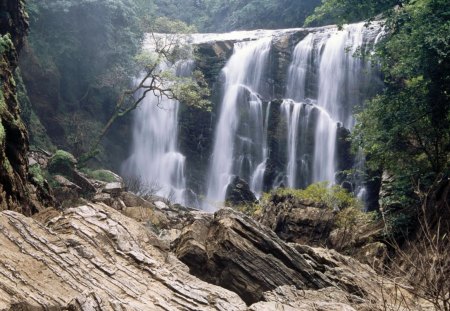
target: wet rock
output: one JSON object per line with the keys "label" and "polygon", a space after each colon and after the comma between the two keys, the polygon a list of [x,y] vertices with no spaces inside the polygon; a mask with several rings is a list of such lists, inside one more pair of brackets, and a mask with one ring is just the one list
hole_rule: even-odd
{"label": "wet rock", "polygon": [[232,205],[251,204],[256,202],[257,200],[254,194],[250,189],[248,183],[241,179],[237,176],[235,176],[232,181],[228,186],[226,193],[226,199],[225,197],[226,202]]}

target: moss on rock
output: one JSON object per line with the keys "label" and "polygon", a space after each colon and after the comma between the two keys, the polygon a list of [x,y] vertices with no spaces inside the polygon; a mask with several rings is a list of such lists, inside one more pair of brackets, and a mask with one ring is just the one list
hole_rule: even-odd
{"label": "moss on rock", "polygon": [[77,162],[77,161],[73,155],[68,152],[62,150],[58,150],[50,160],[48,168],[49,172],[53,174],[62,174],[69,177],[71,176]]}

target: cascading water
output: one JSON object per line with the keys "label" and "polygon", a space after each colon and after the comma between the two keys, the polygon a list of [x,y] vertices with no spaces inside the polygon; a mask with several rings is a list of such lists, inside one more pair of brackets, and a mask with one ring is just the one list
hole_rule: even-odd
{"label": "cascading water", "polygon": [[[225,78],[224,93],[220,111],[220,115],[216,130],[214,145],[207,185],[208,186],[206,208],[213,209],[215,205],[224,203],[227,188],[233,175],[237,175],[249,181],[254,176],[253,188],[254,192],[262,190],[262,172],[267,155],[264,139],[264,122],[263,103],[260,96],[262,79],[266,71],[271,43],[271,38],[264,38],[260,40],[235,44],[233,54],[222,72]],[[246,122],[241,122],[242,118]]]}
{"label": "cascading water", "polygon": [[[355,106],[361,104],[367,94],[366,88],[371,78],[370,67],[362,58],[356,55],[360,50],[361,54],[371,50],[380,32],[380,27],[367,28],[362,23],[346,26],[342,31],[332,28],[309,34],[295,47],[291,64],[288,73],[288,80],[286,90],[286,97],[294,101],[285,101],[281,108],[286,117],[288,128],[288,162],[286,171],[288,187],[300,187],[296,181],[299,175],[304,176],[309,173],[304,164],[304,158],[307,143],[303,135],[308,135],[308,124],[313,123],[315,128],[312,168],[312,182],[324,181],[335,182],[336,164],[336,143],[338,126],[352,128],[354,124],[352,113]],[[308,99],[313,106],[306,115],[298,113]],[[298,168],[299,160],[302,165]]]}
{"label": "cascading water", "polygon": [[[185,171],[185,156],[179,152],[177,148],[178,140],[178,120],[179,102],[175,100],[162,96],[161,98],[149,92],[134,114],[132,156],[124,163],[122,170],[124,175],[134,179],[140,184],[140,191],[157,195],[167,198],[174,203],[185,204],[186,200],[185,195],[186,184]],[[176,66],[176,75],[183,76],[189,75],[192,70],[193,65],[192,61],[179,62]],[[167,70],[168,68],[166,64],[161,64],[161,70]]]}
{"label": "cascading water", "polygon": [[[246,32],[240,32],[218,35],[228,43],[222,45],[214,45],[215,34],[197,34],[186,40],[207,47],[225,51],[230,40],[235,41],[233,54],[221,72],[223,77],[222,95],[212,146],[212,150],[205,187],[199,180],[204,177],[190,174],[189,186],[198,189],[207,188],[203,207],[211,211],[224,202],[230,182],[237,176],[248,183],[251,190],[259,197],[264,190],[283,185],[293,188],[303,188],[314,182],[321,181],[335,182],[336,170],[343,170],[337,141],[341,138],[343,127],[351,129],[355,123],[352,114],[354,106],[360,105],[369,94],[373,94],[373,75],[371,65],[355,53],[363,55],[372,50],[374,43],[382,37],[382,31],[377,23],[368,28],[361,24],[348,25],[341,31],[334,26],[308,30],[309,34],[295,46],[289,67],[285,68],[285,43],[296,37],[292,35],[304,33],[303,29]],[[172,198],[174,202],[184,204],[186,200],[185,158],[178,149],[178,118],[179,102],[167,99],[148,96],[140,109],[135,114],[133,154],[124,165],[124,174],[139,178],[141,182],[157,189],[157,194]],[[198,151],[202,158],[204,149],[197,146],[186,146],[186,137],[198,137],[201,142],[210,129],[192,132],[184,125],[187,135],[183,132],[182,147],[189,156],[189,163],[195,163],[195,174],[204,170],[203,165],[194,162],[198,160],[192,156]],[[193,68],[191,63],[179,63],[178,73],[190,74]],[[284,94],[279,85],[283,71],[288,74]],[[356,185],[354,189],[364,195],[364,187]],[[364,163],[362,155],[357,162]],[[280,104],[279,114],[275,107]],[[275,100],[284,96],[284,101]]]}

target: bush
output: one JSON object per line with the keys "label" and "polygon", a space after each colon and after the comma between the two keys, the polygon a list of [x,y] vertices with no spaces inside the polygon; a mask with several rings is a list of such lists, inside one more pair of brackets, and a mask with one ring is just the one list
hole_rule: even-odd
{"label": "bush", "polygon": [[67,152],[62,150],[58,150],[50,160],[48,168],[49,172],[53,174],[57,174],[59,173],[70,177],[77,161],[73,155]]}
{"label": "bush", "polygon": [[321,183],[316,183],[309,186],[305,189],[294,189],[282,188],[274,190],[268,195],[264,196],[263,200],[271,199],[274,195],[281,196],[290,196],[297,199],[310,201],[324,207],[339,210],[351,207],[361,211],[363,206],[362,202],[355,197],[345,189],[338,185],[329,186],[329,182],[319,182]]}
{"label": "bush", "polygon": [[43,173],[39,164],[36,164],[29,167],[29,173],[33,181],[37,184],[41,186],[45,186],[44,185],[45,178]]}
{"label": "bush", "polygon": [[119,178],[112,172],[107,170],[101,170],[103,169],[93,171],[88,169],[83,169],[82,171],[91,178],[97,180],[107,182],[118,182]]}
{"label": "bush", "polygon": [[[260,214],[261,212],[262,207],[260,204],[254,203],[250,203],[246,204],[243,204],[231,207],[234,209],[247,215],[252,216],[256,216]],[[226,204],[229,205],[231,204]]]}

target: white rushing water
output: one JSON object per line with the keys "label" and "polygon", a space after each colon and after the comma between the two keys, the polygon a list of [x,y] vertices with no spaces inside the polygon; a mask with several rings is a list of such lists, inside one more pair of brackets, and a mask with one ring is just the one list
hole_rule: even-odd
{"label": "white rushing water", "polygon": [[[217,122],[213,125],[215,132],[206,185],[206,193],[203,208],[212,211],[224,203],[228,186],[234,176],[238,176],[249,184],[250,189],[258,197],[266,190],[283,184],[291,188],[304,188],[314,182],[327,181],[334,183],[337,166],[337,134],[339,125],[349,129],[354,127],[353,108],[363,103],[372,78],[370,65],[356,54],[371,51],[375,42],[384,35],[377,23],[368,28],[361,24],[346,25],[342,31],[333,26],[307,30],[309,34],[293,48],[291,62],[286,73],[285,98],[280,107],[280,116],[272,116],[281,123],[275,125],[270,114],[274,89],[274,77],[270,76],[273,69],[271,57],[279,57],[277,51],[271,53],[272,43],[276,46],[292,33],[302,33],[300,29],[244,31],[221,34],[208,34],[180,35],[182,42],[196,44],[223,40],[234,43],[233,54],[222,71],[222,97],[218,112]],[[134,115],[133,144],[132,154],[123,167],[124,174],[138,179],[142,184],[154,189],[158,195],[171,198],[173,202],[186,204],[186,158],[178,149],[178,117],[179,105],[177,101],[148,95]],[[144,48],[151,51],[156,48],[150,39],[163,43],[174,35],[154,34],[144,43]],[[271,128],[271,144],[276,135],[286,135],[285,151],[279,149],[285,142],[275,141],[275,150],[270,149],[268,139],[269,125],[276,126],[281,128]],[[192,73],[192,62],[178,64],[178,74],[185,75]],[[366,190],[361,185],[354,188],[364,198]],[[364,157],[360,155],[357,162],[360,167]],[[267,170],[269,178],[265,180]]]}
{"label": "white rushing water", "polygon": [[[312,182],[324,181],[335,182],[336,164],[336,138],[338,124],[350,129],[354,126],[353,110],[356,105],[362,104],[364,97],[364,88],[370,79],[370,66],[358,56],[358,52],[366,52],[372,50],[374,41],[379,39],[380,27],[365,28],[363,23],[345,26],[341,31],[335,28],[329,28],[309,34],[295,47],[291,64],[289,68],[286,90],[286,97],[292,100],[289,104],[286,100],[281,108],[286,117],[288,128],[288,162],[286,172],[288,186],[294,188],[299,186],[297,182],[299,175],[303,177],[309,173],[304,164],[298,170],[298,162],[305,164],[304,153],[306,141],[304,135],[308,128],[304,123],[315,122],[314,147],[312,166]],[[315,113],[299,114],[300,110],[309,99],[313,104]]]}
{"label": "white rushing water", "polygon": [[[186,188],[185,167],[186,157],[178,151],[178,120],[179,102],[175,100],[157,96],[150,92],[146,96],[142,103],[134,113],[133,134],[132,154],[122,167],[123,174],[140,185],[140,191],[144,194],[154,194],[168,199],[173,203],[186,204],[185,194]],[[192,69],[193,61],[179,62],[172,70],[176,71],[177,75],[189,75]],[[168,70],[167,65],[162,64],[160,70]]]}
{"label": "white rushing water", "polygon": [[[264,129],[263,104],[259,94],[261,86],[261,81],[267,66],[271,42],[271,38],[264,38],[256,41],[237,43],[234,48],[234,53],[222,71],[225,81],[223,89],[224,93],[220,109],[220,115],[216,129],[213,151],[207,185],[208,186],[206,208],[213,209],[216,205],[224,203],[227,187],[233,175],[238,175],[249,180],[255,174],[254,190],[259,192],[262,187],[262,167],[265,161],[264,150],[268,147],[264,145]],[[259,152],[252,152],[255,145],[260,147]],[[241,123],[241,118],[243,114],[247,115],[245,122]]]}

